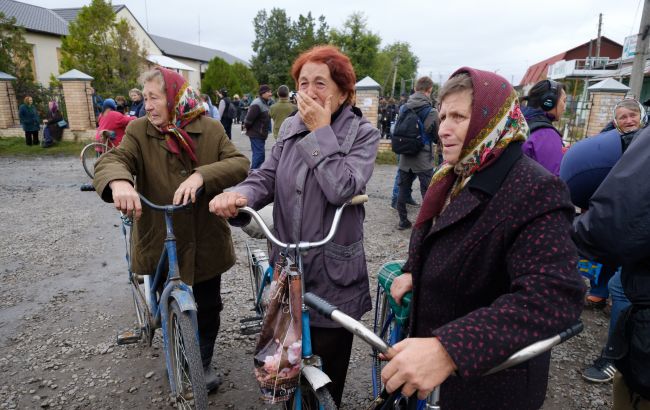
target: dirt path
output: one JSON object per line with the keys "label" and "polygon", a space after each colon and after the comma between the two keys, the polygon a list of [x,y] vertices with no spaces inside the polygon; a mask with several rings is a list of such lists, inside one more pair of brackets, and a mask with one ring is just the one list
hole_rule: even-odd
{"label": "dirt path", "polygon": [[[79,192],[79,185],[87,180],[77,159],[69,157],[0,158],[0,290],[0,409],[63,408],[123,409],[169,408],[166,379],[159,339],[149,348],[142,345],[115,346],[115,335],[133,325],[133,318],[119,218],[111,205],[101,202],[95,193]],[[251,371],[254,337],[239,335],[239,319],[250,315],[250,284],[244,259],[244,234],[235,228],[233,234],[239,261],[223,278],[224,309],[215,362],[226,378],[219,392],[209,396],[213,409],[252,409],[265,408],[258,400],[257,387]],[[595,385],[584,382],[578,373],[599,350],[607,329],[608,318],[603,312],[584,312],[586,331],[572,341],[554,350],[546,409],[605,409],[611,407],[611,384]],[[408,233],[395,230],[397,215],[388,207],[395,166],[377,166],[368,189],[371,201],[367,206],[366,247],[373,295],[377,269],[387,260],[405,257]],[[346,409],[363,408],[370,398],[370,367],[369,348],[360,342],[355,342],[344,400]],[[250,156],[248,140],[234,130],[235,143]],[[366,314],[366,323],[371,325],[371,314]]]}

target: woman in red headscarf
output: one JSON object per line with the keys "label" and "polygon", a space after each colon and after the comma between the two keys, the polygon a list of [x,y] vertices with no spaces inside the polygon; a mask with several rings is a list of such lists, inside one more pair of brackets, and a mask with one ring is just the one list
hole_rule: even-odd
{"label": "woman in red headscarf", "polygon": [[[144,99],[147,116],[130,122],[120,146],[101,156],[96,165],[93,183],[98,194],[107,202],[113,202],[117,209],[135,218],[131,246],[131,268],[134,273],[145,275],[154,274],[165,237],[164,214],[151,211],[143,212],[138,193],[159,204],[196,202],[189,212],[174,213],[174,225],[181,278],[186,283],[192,285],[198,309],[197,313],[201,353],[209,391],[221,382],[210,366],[219,325],[219,313],[222,307],[220,293],[220,275],[234,264],[235,256],[229,228],[224,219],[209,214],[208,207],[209,199],[246,178],[249,165],[248,159],[236,150],[219,122],[203,115],[204,109],[197,94],[178,73],[162,68],[157,68],[144,75]],[[205,191],[201,197],[194,196],[201,186]]]}
{"label": "woman in red headscarf", "polygon": [[[423,398],[441,383],[441,408],[464,409],[508,408],[538,409],[545,398],[550,354],[544,354],[518,366],[486,377],[481,376],[525,346],[558,333],[576,322],[581,311],[584,288],[576,268],[577,253],[570,236],[574,210],[565,185],[520,151],[527,134],[527,125],[521,113],[516,93],[507,81],[494,73],[461,67],[440,90],[439,99],[441,103],[439,132],[445,161],[433,176],[411,236],[408,259],[403,268],[404,274],[394,281],[390,293],[399,301],[407,290],[413,290],[410,337],[395,346],[397,353],[383,369],[382,378],[390,392],[402,387],[402,393]],[[454,371],[458,377],[449,377]]]}

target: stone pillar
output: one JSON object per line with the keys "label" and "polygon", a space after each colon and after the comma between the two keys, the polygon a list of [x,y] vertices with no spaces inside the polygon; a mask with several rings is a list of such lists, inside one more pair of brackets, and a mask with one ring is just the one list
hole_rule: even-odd
{"label": "stone pillar", "polygon": [[0,72],[0,129],[5,129],[19,126],[19,118],[18,107],[15,92],[12,83],[16,78],[3,72]]}
{"label": "stone pillar", "polygon": [[92,103],[92,91],[91,82],[93,78],[77,70],[72,70],[57,77],[62,84],[67,114],[67,119],[70,131],[77,131],[94,130],[96,126],[94,111]]}
{"label": "stone pillar", "polygon": [[586,131],[586,136],[591,136],[599,134],[602,129],[614,118],[614,108],[625,96],[630,88],[621,83],[612,79],[607,79],[587,88],[590,94],[590,111],[588,117]]}
{"label": "stone pillar", "polygon": [[366,77],[356,84],[356,105],[362,112],[364,116],[373,126],[378,127],[378,112],[379,94],[380,92],[381,86],[370,77]]}

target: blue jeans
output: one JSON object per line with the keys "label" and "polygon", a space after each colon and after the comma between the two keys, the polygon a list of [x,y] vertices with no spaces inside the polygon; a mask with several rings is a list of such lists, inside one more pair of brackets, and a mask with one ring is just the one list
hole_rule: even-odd
{"label": "blue jeans", "polygon": [[621,280],[621,271],[619,268],[610,280],[609,279],[608,287],[612,300],[612,306],[610,316],[610,322],[608,334],[610,338],[615,327],[621,312],[628,307],[631,303],[627,298],[624,292]]}
{"label": "blue jeans", "polygon": [[265,159],[265,140],[257,138],[250,138],[252,152],[251,169],[256,169],[261,166]]}
{"label": "blue jeans", "polygon": [[598,281],[596,283],[592,278],[590,281],[590,289],[588,293],[589,295],[603,298],[607,299],[609,295],[608,288],[608,284],[610,280],[614,275],[618,268],[614,265],[603,264],[600,274],[598,277]]}

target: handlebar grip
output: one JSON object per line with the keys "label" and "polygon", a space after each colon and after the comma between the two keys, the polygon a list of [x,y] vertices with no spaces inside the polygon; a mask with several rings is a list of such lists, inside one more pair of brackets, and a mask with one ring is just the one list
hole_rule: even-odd
{"label": "handlebar grip", "polygon": [[583,323],[581,321],[576,324],[571,327],[572,328],[567,329],[559,334],[562,343],[569,339],[575,336],[583,331],[584,327]]}
{"label": "handlebar grip", "polygon": [[369,198],[368,195],[364,194],[360,195],[356,195],[351,200],[350,198],[349,205],[357,205],[362,204],[368,202]]}
{"label": "handlebar grip", "polygon": [[306,292],[304,296],[304,303],[311,308],[315,309],[319,313],[323,315],[329,319],[334,311],[339,309],[328,302],[316,295],[310,292]]}

